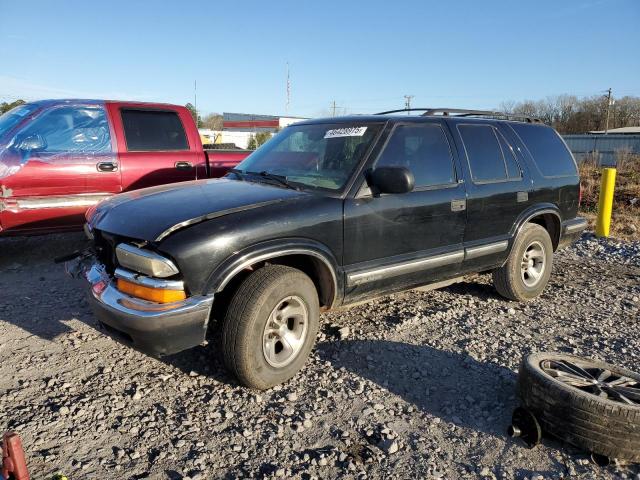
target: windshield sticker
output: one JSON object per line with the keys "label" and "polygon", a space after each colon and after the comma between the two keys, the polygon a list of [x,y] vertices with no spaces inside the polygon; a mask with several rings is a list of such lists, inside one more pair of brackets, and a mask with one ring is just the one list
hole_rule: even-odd
{"label": "windshield sticker", "polygon": [[333,129],[327,131],[324,137],[326,139],[344,137],[358,137],[363,136],[368,127],[347,127],[345,128]]}

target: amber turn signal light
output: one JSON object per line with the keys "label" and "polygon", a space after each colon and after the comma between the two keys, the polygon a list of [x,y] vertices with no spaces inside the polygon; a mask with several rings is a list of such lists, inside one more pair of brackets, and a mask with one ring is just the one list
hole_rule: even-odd
{"label": "amber turn signal light", "polygon": [[180,301],[185,299],[186,295],[184,290],[178,290],[160,289],[143,286],[120,278],[117,278],[117,286],[118,290],[129,295],[146,300],[158,303],[170,303]]}

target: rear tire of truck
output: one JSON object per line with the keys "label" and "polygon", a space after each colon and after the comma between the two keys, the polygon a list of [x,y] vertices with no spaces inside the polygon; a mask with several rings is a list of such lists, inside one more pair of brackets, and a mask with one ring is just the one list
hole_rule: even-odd
{"label": "rear tire of truck", "polygon": [[508,299],[518,301],[526,301],[534,299],[541,294],[548,282],[552,270],[553,252],[553,246],[549,234],[546,229],[536,224],[526,223],[515,240],[506,263],[492,272],[494,286],[500,295]]}
{"label": "rear tire of truck", "polygon": [[315,343],[319,322],[319,301],[317,291],[311,279],[301,271],[291,267],[280,265],[267,265],[248,276],[232,296],[222,325],[222,349],[225,364],[244,386],[263,390],[284,382],[293,377],[303,366]]}

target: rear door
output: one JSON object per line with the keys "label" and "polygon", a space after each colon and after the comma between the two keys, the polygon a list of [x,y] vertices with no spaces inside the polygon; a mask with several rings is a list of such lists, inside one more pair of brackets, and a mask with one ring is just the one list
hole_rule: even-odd
{"label": "rear door", "polygon": [[164,184],[192,180],[206,177],[206,167],[204,155],[193,121],[187,110],[168,106],[150,107],[133,104],[114,104],[108,106],[115,127],[118,146],[122,185],[124,191]]}
{"label": "rear door", "polygon": [[[5,193],[3,197],[4,205],[0,212],[0,222],[3,229],[32,233],[80,227],[84,221],[84,214],[87,208],[120,189],[120,178],[113,146],[111,132],[104,105],[95,103],[73,105],[68,103],[51,107],[40,114],[18,132],[5,153],[19,159],[17,171],[2,181]],[[99,180],[90,180],[97,172],[97,165],[107,161],[117,167],[101,175]]]}
{"label": "rear door", "polygon": [[411,170],[415,178],[415,189],[407,194],[387,194],[373,196],[365,183],[355,199],[345,199],[344,216],[344,260],[348,301],[373,293],[428,283],[454,274],[462,263],[463,253],[462,243],[466,220],[464,184],[461,179],[450,137],[440,120],[396,125],[374,166],[402,166]]}
{"label": "rear door", "polygon": [[512,147],[512,134],[498,122],[471,122],[459,121],[451,124],[457,134],[457,140],[463,156],[467,188],[467,225],[464,236],[465,254],[465,268],[475,270],[501,263],[506,257],[511,230],[518,217],[530,204],[531,180],[518,151]]}

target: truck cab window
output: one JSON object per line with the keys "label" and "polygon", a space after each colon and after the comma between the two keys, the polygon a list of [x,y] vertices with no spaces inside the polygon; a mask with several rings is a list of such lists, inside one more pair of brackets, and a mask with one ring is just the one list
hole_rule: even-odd
{"label": "truck cab window", "polygon": [[414,125],[399,125],[393,132],[384,150],[376,163],[376,167],[389,166],[405,166],[415,175],[415,188],[455,183],[455,175],[450,147],[446,136],[439,124],[424,124]]}
{"label": "truck cab window", "polygon": [[105,112],[102,107],[92,107],[71,106],[58,108],[45,112],[17,134],[15,141],[16,146],[25,141],[38,143],[37,150],[41,152],[58,153],[103,153],[112,151],[109,127]]}
{"label": "truck cab window", "polygon": [[149,110],[121,109],[121,114],[128,151],[173,151],[190,150],[184,128],[177,112],[171,111]]}

